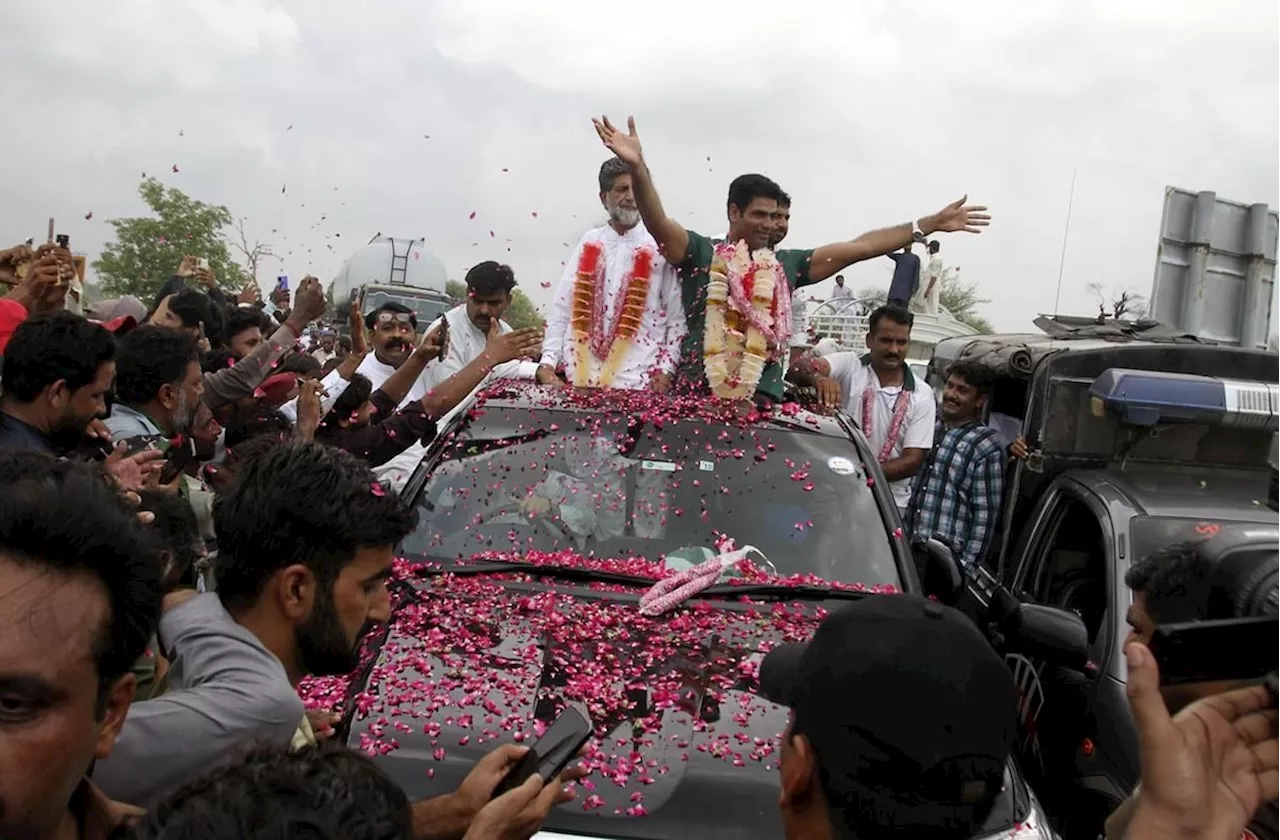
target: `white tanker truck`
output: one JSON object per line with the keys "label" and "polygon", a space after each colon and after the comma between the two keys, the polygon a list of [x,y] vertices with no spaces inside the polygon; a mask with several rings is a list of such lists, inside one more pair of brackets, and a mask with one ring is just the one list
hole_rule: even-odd
{"label": "white tanker truck", "polygon": [[332,284],[332,300],[340,307],[358,297],[364,291],[362,316],[391,300],[401,304],[416,312],[419,325],[428,324],[453,306],[446,293],[447,271],[442,261],[425,248],[423,239],[393,238],[378,233],[366,245],[350,256],[339,271]]}

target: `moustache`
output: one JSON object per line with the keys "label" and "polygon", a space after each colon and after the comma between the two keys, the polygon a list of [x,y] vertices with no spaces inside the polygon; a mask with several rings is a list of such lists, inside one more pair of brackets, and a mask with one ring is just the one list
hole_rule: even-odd
{"label": "moustache", "polygon": [[389,350],[395,350],[404,349],[409,347],[409,343],[405,340],[401,338],[394,338],[387,341],[385,348]]}

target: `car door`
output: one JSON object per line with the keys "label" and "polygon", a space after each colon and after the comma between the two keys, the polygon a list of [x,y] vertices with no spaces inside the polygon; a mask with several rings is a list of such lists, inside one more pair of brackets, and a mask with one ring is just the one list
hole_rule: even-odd
{"label": "car door", "polygon": [[[1009,590],[1017,600],[1075,612],[1086,626],[1090,663],[1105,661],[1112,645],[1111,616],[1116,608],[1111,580],[1115,562],[1114,528],[1107,507],[1083,485],[1064,477],[1054,481],[1039,501],[1012,568]],[[1099,672],[1092,664],[1083,672],[1013,653],[1005,658],[1014,674],[1020,697],[1020,729],[1019,752],[1024,765],[1039,772],[1040,788],[1051,812],[1070,818],[1069,822],[1084,829],[1063,832],[1075,836],[1091,836],[1101,814],[1108,813],[1114,801],[1102,802],[1096,794],[1098,787],[1089,777],[1101,772],[1094,754],[1093,735]]]}

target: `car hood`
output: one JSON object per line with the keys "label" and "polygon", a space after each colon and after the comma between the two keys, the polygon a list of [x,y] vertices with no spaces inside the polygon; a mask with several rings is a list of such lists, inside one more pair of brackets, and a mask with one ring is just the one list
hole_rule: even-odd
{"label": "car hood", "polygon": [[[349,745],[367,751],[415,800],[455,790],[477,759],[503,742],[532,743],[568,702],[587,710],[597,730],[583,760],[592,772],[572,802],[555,809],[543,826],[551,832],[618,838],[776,838],[784,835],[777,805],[780,734],[787,726],[787,710],[763,699],[755,691],[757,669],[765,652],[779,642],[806,640],[825,611],[816,604],[697,601],[653,619],[639,615],[636,590],[607,585],[544,585],[518,576],[400,578],[391,622],[367,643],[367,663],[350,686],[347,705]],[[991,830],[1009,828],[1026,815],[1027,792],[1012,775],[990,821]]]}

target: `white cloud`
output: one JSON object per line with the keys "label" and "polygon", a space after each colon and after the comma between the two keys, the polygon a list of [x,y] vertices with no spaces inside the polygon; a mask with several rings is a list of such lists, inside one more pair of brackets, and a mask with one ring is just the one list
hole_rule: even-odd
{"label": "white cloud", "polygon": [[[797,201],[789,246],[813,246],[930,212],[963,192],[991,206],[997,222],[981,237],[949,236],[943,252],[994,301],[984,310],[1000,328],[1025,328],[1034,314],[1052,307],[1071,168],[1078,176],[1062,308],[1092,313],[1095,279],[1145,292],[1151,283],[1162,194],[1166,184],[1218,191],[1223,197],[1280,204],[1277,7],[1267,0],[1234,0],[1212,4],[1129,2],[858,3],[652,0],[640,9],[569,0],[553,3],[384,0],[352,5],[329,0],[138,0],[121,4],[64,0],[55,37],[42,2],[9,0],[0,44],[8,60],[0,97],[27,107],[4,143],[11,163],[0,176],[0,236],[19,242],[54,214],[80,247],[95,252],[110,232],[102,220],[140,212],[135,186],[142,171],[249,218],[251,229],[280,246],[287,273],[331,277],[347,252],[377,232],[427,237],[455,276],[481,258],[507,259],[536,301],[550,297],[538,284],[558,277],[567,246],[600,216],[593,179],[604,152],[589,125],[590,115],[635,113],[665,203],[690,228],[720,234],[727,181],[744,171],[761,171],[778,179]],[[848,271],[854,288],[886,282],[889,264],[884,260]]]}

